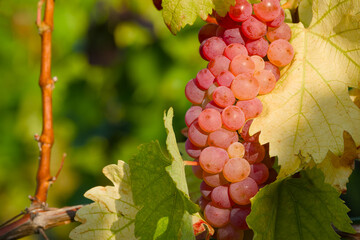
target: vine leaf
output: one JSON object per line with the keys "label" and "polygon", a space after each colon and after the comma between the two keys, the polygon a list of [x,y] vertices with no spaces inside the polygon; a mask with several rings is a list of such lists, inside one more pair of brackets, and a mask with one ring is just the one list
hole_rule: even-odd
{"label": "vine leaf", "polygon": [[128,165],[122,161],[118,161],[117,165],[114,164],[106,166],[103,170],[104,175],[112,182],[114,186],[99,187],[94,187],[85,193],[85,196],[95,202],[81,208],[77,213],[75,219],[81,223],[83,223],[71,231],[70,236],[71,239],[81,240],[112,239],[127,239],[131,240],[136,239],[134,232],[135,226],[135,216],[139,210],[138,207],[134,206],[130,182],[130,170]]}
{"label": "vine leaf", "polygon": [[340,157],[336,155],[329,151],[324,161],[320,163],[317,167],[321,169],[325,174],[326,172],[325,178],[325,182],[330,184],[342,192],[346,191],[346,185],[354,167],[354,160],[358,157],[356,145],[350,134],[344,131],[343,138],[344,136],[344,154]]}
{"label": "vine leaf", "polygon": [[342,156],[344,147],[343,130],[347,131],[353,138],[358,147],[360,140],[360,111],[351,100],[348,93],[348,87],[358,87],[360,76],[360,12],[360,2],[356,0],[313,0],[313,13],[312,22],[308,28],[304,28],[302,23],[291,25],[293,35],[291,42],[295,51],[295,56],[291,64],[282,70],[282,76],[273,92],[261,97],[264,107],[264,111],[259,117],[255,119],[250,129],[250,133],[261,131],[260,139],[261,143],[270,142],[270,156],[278,156],[280,168],[279,178],[290,175],[302,168],[310,165],[312,161],[316,164],[320,164],[325,158],[329,150],[336,156]]}
{"label": "vine leaf", "polygon": [[231,5],[235,5],[235,0],[179,0],[163,0],[162,3],[163,10],[162,11],[164,21],[166,25],[173,34],[175,34],[187,25],[187,24],[192,25],[195,21],[198,16],[205,20],[206,20],[209,14],[212,14],[213,8],[223,17],[229,9]]}
{"label": "vine leaf", "polygon": [[[235,5],[236,1],[234,0],[212,0],[212,1],[214,4],[214,8],[219,15],[224,17],[229,10],[230,6]],[[255,3],[253,2],[257,0],[250,0],[251,3]]]}
{"label": "vine leaf", "polygon": [[[188,240],[195,239],[194,235],[193,224],[197,224],[202,228],[204,223],[199,225],[200,218],[190,215],[199,212],[198,206],[190,201],[185,177],[184,164],[178,149],[174,132],[172,126],[173,110],[171,109],[164,116],[165,127],[168,134],[166,143],[168,152],[164,154],[158,142],[153,142],[141,145],[137,154],[129,161],[129,165],[120,160],[117,165],[112,164],[102,169],[105,176],[111,180],[114,186],[96,187],[86,192],[85,196],[95,202],[82,208],[77,213],[76,220],[82,223],[70,233],[70,239],[84,239],[88,240],[97,239],[139,239],[176,240],[181,239]],[[199,227],[198,233],[202,232]]]}
{"label": "vine leaf", "polygon": [[339,197],[339,193],[329,185],[324,183],[324,176],[320,170],[313,168],[313,169],[301,172],[301,178],[287,178],[279,180],[261,189],[252,200],[252,209],[250,214],[247,218],[247,222],[249,226],[255,233],[254,240],[270,240],[283,239],[304,240],[311,239],[315,240],[332,239],[336,240],[340,238],[332,228],[332,224],[337,228],[343,232],[356,233],[351,225],[351,221],[347,215],[349,210]]}
{"label": "vine leaf", "polygon": [[184,166],[179,152],[177,148],[175,136],[172,127],[173,110],[171,108],[164,117],[165,122],[165,126],[168,132],[167,143],[167,148],[170,155],[164,154],[158,142],[153,142],[141,145],[138,152],[129,162],[131,177],[131,183],[135,205],[143,206],[136,216],[135,223],[135,235],[143,240],[151,239],[155,239],[159,240],[164,239],[169,240],[182,239],[187,240],[194,239],[191,214],[199,211],[199,207],[189,199],[184,170]]}
{"label": "vine leaf", "polygon": [[201,217],[199,213],[197,213],[192,216],[192,217],[194,232],[194,233],[198,240],[199,239],[210,239],[210,236],[213,236],[215,232],[214,228]]}

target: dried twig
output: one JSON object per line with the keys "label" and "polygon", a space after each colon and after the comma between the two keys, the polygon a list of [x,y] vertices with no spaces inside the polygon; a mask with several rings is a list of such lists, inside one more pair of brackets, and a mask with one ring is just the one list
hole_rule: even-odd
{"label": "dried twig", "polygon": [[38,209],[34,211],[28,212],[20,219],[1,228],[0,229],[0,239],[3,240],[18,239],[29,235],[36,234],[44,232],[44,230],[61,225],[68,224],[73,221],[76,213],[83,205],[78,205],[76,206],[66,207],[58,209],[50,209],[45,211]]}

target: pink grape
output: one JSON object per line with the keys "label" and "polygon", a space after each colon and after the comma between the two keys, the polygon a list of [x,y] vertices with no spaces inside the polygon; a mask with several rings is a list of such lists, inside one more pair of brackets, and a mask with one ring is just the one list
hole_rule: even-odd
{"label": "pink grape", "polygon": [[202,179],[204,180],[206,184],[212,187],[217,187],[221,185],[225,185],[230,183],[224,178],[224,177],[222,173],[212,174],[208,173],[204,171],[203,171],[202,175]]}
{"label": "pink grape", "polygon": [[261,95],[269,93],[275,88],[276,83],[276,79],[274,75],[271,71],[267,70],[262,70],[254,73],[253,77],[258,81],[260,86],[259,93]]}
{"label": "pink grape", "polygon": [[[197,178],[202,179],[203,179],[203,170],[200,165],[196,165],[198,166],[192,166],[192,169],[193,173]],[[199,162],[198,159],[195,159],[194,162]]]}
{"label": "pink grape", "polygon": [[240,74],[253,74],[255,70],[255,65],[254,63],[249,56],[240,54],[233,58],[230,64],[230,71],[236,76]]}
{"label": "pink grape", "polygon": [[255,182],[259,185],[266,182],[269,176],[269,171],[266,165],[262,163],[256,163],[251,165],[251,169],[249,177],[255,180]]}
{"label": "pink grape", "polygon": [[289,64],[292,60],[294,56],[294,50],[291,44],[287,41],[283,39],[279,39],[274,41],[270,44],[267,54],[268,58],[271,63],[278,67],[283,67]]}
{"label": "pink grape", "polygon": [[232,60],[238,55],[243,55],[247,56],[248,54],[248,52],[246,48],[243,44],[238,43],[234,43],[227,46],[224,51],[224,57],[225,55],[228,59]]}
{"label": "pink grape", "polygon": [[232,200],[236,203],[240,205],[246,205],[250,204],[250,199],[255,196],[258,191],[258,187],[255,181],[248,177],[243,180],[239,182],[231,183],[229,189],[230,196]]}
{"label": "pink grape", "polygon": [[230,219],[230,209],[225,209],[216,207],[214,203],[210,202],[205,208],[204,212],[205,220],[212,226],[217,228],[222,227],[228,224]]}
{"label": "pink grape", "polygon": [[226,161],[229,159],[227,152],[224,149],[210,146],[203,149],[201,153],[199,158],[199,162],[204,171],[205,171],[212,174],[219,173],[222,171]]}
{"label": "pink grape", "polygon": [[198,39],[201,44],[204,40],[205,40],[211,37],[216,36],[216,32],[218,27],[218,25],[213,23],[208,23],[201,27],[198,34]]}
{"label": "pink grape", "polygon": [[250,172],[250,166],[249,162],[242,158],[232,158],[226,163],[223,170],[223,174],[226,180],[230,182],[238,182],[243,180],[249,176]]}
{"label": "pink grape", "polygon": [[280,77],[280,71],[278,67],[274,65],[270,62],[269,61],[265,61],[265,68],[263,69],[268,70],[270,70],[274,75],[276,79],[276,81],[278,81]]}
{"label": "pink grape", "polygon": [[269,184],[275,181],[277,177],[278,174],[275,169],[271,168],[269,170],[269,176],[266,182],[265,183],[265,184]]}
{"label": "pink grape", "polygon": [[262,0],[262,2],[253,5],[254,12],[257,17],[261,20],[265,22],[273,21],[274,19],[280,15],[281,8],[279,0]]}
{"label": "pink grape", "polygon": [[201,129],[198,123],[198,121],[194,121],[191,125],[188,130],[188,138],[191,142],[194,145],[201,148],[207,146],[208,133],[207,133]]}
{"label": "pink grape", "polygon": [[264,57],[266,56],[269,45],[268,41],[266,40],[263,37],[255,40],[248,40],[245,45],[248,52],[250,56],[253,55],[257,55],[263,58]]}
{"label": "pink grape", "polygon": [[229,69],[230,61],[228,58],[222,55],[218,56],[217,56],[209,62],[208,66],[207,66],[211,73],[216,77],[223,71],[225,71]]}
{"label": "pink grape", "polygon": [[216,88],[214,92],[213,93],[213,99],[216,104],[221,107],[226,107],[235,103],[235,97],[232,91],[228,88],[224,86],[219,86],[221,87]]}
{"label": "pink grape", "polygon": [[283,39],[287,41],[290,41],[291,37],[291,30],[289,26],[284,21],[279,27],[275,28],[269,28],[267,34],[266,33],[266,38],[271,42],[272,42],[278,39]]}
{"label": "pink grape", "polygon": [[242,36],[240,28],[233,28],[231,29],[227,29],[223,32],[223,36],[222,37],[224,41],[227,45],[234,43],[246,44]]}
{"label": "pink grape", "polygon": [[244,158],[251,164],[258,163],[262,161],[264,159],[265,155],[265,150],[263,146],[258,142],[244,142],[243,144],[245,148],[245,153]]}
{"label": "pink grape", "polygon": [[215,78],[215,82],[220,86],[224,86],[229,88],[230,87],[232,82],[235,77],[231,72],[227,71],[223,71]]}
{"label": "pink grape", "polygon": [[242,22],[249,18],[251,16],[252,12],[252,5],[248,2],[245,0],[237,0],[235,6],[230,6],[229,15],[233,20],[238,22]]}
{"label": "pink grape", "polygon": [[213,187],[211,187],[208,185],[203,181],[202,181],[200,185],[200,190],[201,194],[205,199],[210,200],[211,200],[211,193],[213,189]]}
{"label": "pink grape", "polygon": [[265,155],[265,156],[262,162],[260,162],[264,164],[269,168],[267,169],[272,168],[272,165],[273,167],[275,161],[275,157],[270,157],[269,152],[269,145],[268,143],[263,145],[265,149],[266,154]]}
{"label": "pink grape", "polygon": [[254,98],[250,100],[237,101],[236,106],[240,108],[243,112],[245,115],[245,119],[247,120],[258,117],[261,113],[263,108],[263,106],[261,102],[258,98]]}
{"label": "pink grape", "polygon": [[246,222],[246,217],[250,214],[251,210],[250,204],[245,206],[239,206],[235,207],[231,210],[230,217],[230,221],[231,225],[232,225],[238,229],[245,230],[249,229],[249,228]]}
{"label": "pink grape", "polygon": [[240,230],[232,225],[230,224],[229,224],[225,226],[217,229],[217,240],[242,240],[244,237],[244,231]]}
{"label": "pink grape", "polygon": [[201,152],[201,148],[198,147],[191,143],[191,142],[188,138],[185,142],[185,149],[188,155],[193,158],[197,158],[199,157]]}
{"label": "pink grape", "polygon": [[228,186],[218,186],[214,188],[211,195],[211,200],[214,205],[220,208],[231,208],[234,203],[230,198],[228,190]]}
{"label": "pink grape", "polygon": [[235,28],[240,26],[240,23],[237,22],[230,18],[229,13],[228,13],[223,17],[222,17],[216,13],[215,12],[215,16],[217,21],[220,26],[226,29],[228,29]]}
{"label": "pink grape", "polygon": [[201,104],[205,96],[205,91],[201,90],[195,83],[195,82],[194,78],[187,83],[187,84],[185,88],[185,95],[186,97],[191,103],[196,104]]}
{"label": "pink grape", "polygon": [[230,130],[237,131],[235,130],[241,129],[245,122],[245,116],[241,109],[236,106],[234,106],[232,105],[227,107],[222,111],[221,116],[222,122],[225,127]]}
{"label": "pink grape", "polygon": [[250,136],[249,133],[249,129],[253,121],[252,119],[247,121],[246,121],[240,133],[240,130],[239,132],[241,136],[244,140],[244,141],[249,142],[257,142],[259,138],[259,132],[255,134]]}
{"label": "pink grape", "polygon": [[245,148],[243,144],[239,142],[233,142],[227,149],[228,154],[230,158],[243,158],[245,153]]}
{"label": "pink grape", "polygon": [[235,97],[240,100],[249,100],[254,98],[258,95],[260,88],[259,82],[257,80],[246,74],[239,74],[233,81],[231,85],[231,89]]}
{"label": "pink grape", "polygon": [[214,101],[210,101],[210,102],[206,104],[205,109],[209,109],[208,108],[217,110],[218,111],[221,113],[223,110],[223,108],[217,105],[216,104]]}
{"label": "pink grape", "polygon": [[274,28],[278,27],[284,22],[285,18],[285,13],[283,9],[281,8],[279,16],[277,17],[272,21],[266,23],[268,27],[270,27]]}
{"label": "pink grape", "polygon": [[215,78],[213,74],[211,73],[209,69],[205,68],[205,69],[200,70],[197,74],[195,81],[196,85],[201,89],[203,90],[207,90],[210,86],[212,84],[213,84]]}
{"label": "pink grape", "polygon": [[212,37],[207,39],[200,45],[202,45],[201,48],[202,55],[205,59],[209,61],[213,59],[217,56],[222,55],[224,50],[226,46],[225,42],[220,38],[218,37]]}
{"label": "pink grape", "polygon": [[202,111],[202,108],[199,106],[191,106],[187,111],[185,115],[185,122],[188,128],[191,124],[197,119],[199,115]]}
{"label": "pink grape", "polygon": [[251,39],[255,40],[265,36],[266,34],[267,29],[267,25],[259,20],[253,16],[250,16],[247,20],[242,23],[241,28],[243,35],[248,38]]}
{"label": "pink grape", "polygon": [[202,212],[203,210],[204,212],[204,210],[206,206],[210,201],[206,199],[202,196],[201,196],[198,201],[198,204]]}
{"label": "pink grape", "polygon": [[255,72],[258,71],[263,70],[265,67],[265,62],[262,57],[261,57],[257,55],[254,55],[250,57],[253,62],[254,62],[255,66]]}
{"label": "pink grape", "polygon": [[211,146],[219,147],[225,149],[227,149],[233,142],[237,142],[238,141],[238,137],[236,132],[221,128],[222,129],[220,129],[209,134],[208,140],[208,144]]}
{"label": "pink grape", "polygon": [[198,122],[201,129],[206,132],[212,132],[217,130],[221,128],[222,124],[222,119],[221,115],[217,110],[213,109],[204,109],[200,114],[198,118]]}
{"label": "pink grape", "polygon": [[227,29],[219,25],[217,31],[216,30],[216,35],[217,37],[221,37],[222,39],[225,30]]}

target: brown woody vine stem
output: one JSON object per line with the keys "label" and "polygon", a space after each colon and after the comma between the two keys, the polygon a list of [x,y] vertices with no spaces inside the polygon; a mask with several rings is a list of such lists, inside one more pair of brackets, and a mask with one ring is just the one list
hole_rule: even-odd
{"label": "brown woody vine stem", "polygon": [[[43,113],[43,120],[42,133],[39,137],[36,133],[35,139],[38,143],[40,152],[38,169],[36,177],[37,184],[34,198],[30,196],[31,202],[31,207],[26,209],[16,216],[0,226],[0,239],[17,239],[29,235],[39,233],[46,239],[45,229],[69,223],[74,220],[75,212],[82,207],[82,205],[62,208],[58,209],[50,208],[46,206],[47,195],[50,185],[55,182],[62,168],[66,155],[64,153],[59,170],[54,177],[51,176],[50,169],[51,151],[54,141],[52,110],[52,94],[56,78],[51,78],[51,57],[53,22],[54,10],[54,0],[39,0],[38,5],[36,22],[41,38],[41,65],[39,83],[41,90]],[[43,20],[42,19],[42,8],[45,3],[45,8]]]}
{"label": "brown woody vine stem", "polygon": [[[39,83],[42,94],[43,118],[42,134],[38,139],[40,150],[39,165],[36,178],[37,184],[35,195],[32,199],[32,207],[37,207],[44,206],[47,198],[47,193],[53,179],[50,172],[51,149],[53,145],[54,141],[52,111],[52,94],[54,86],[54,81],[51,75],[51,57],[53,21],[54,9],[54,0],[40,0],[38,4],[37,19],[37,24],[41,38],[41,66]],[[45,1],[44,19],[41,22],[41,8]]]}

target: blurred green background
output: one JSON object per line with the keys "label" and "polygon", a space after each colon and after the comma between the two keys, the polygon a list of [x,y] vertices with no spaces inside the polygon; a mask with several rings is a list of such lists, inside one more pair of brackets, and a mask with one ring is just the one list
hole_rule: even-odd
{"label": "blurred green background", "polygon": [[[179,132],[185,125],[183,119],[185,113],[190,105],[184,95],[183,90],[188,80],[194,77],[198,71],[206,66],[206,62],[201,59],[198,53],[197,31],[203,23],[199,21],[193,26],[187,27],[176,36],[171,35],[162,20],[161,12],[157,11],[150,0],[75,0],[69,1],[57,0],[55,7],[53,42],[52,74],[58,78],[53,96],[55,141],[52,157],[52,173],[55,174],[59,166],[63,151],[68,154],[64,167],[58,180],[49,191],[48,202],[51,207],[58,207],[91,202],[83,197],[85,191],[95,186],[110,184],[100,171],[104,166],[114,163],[119,159],[127,161],[136,151],[137,145],[157,139],[164,144],[165,134],[162,118],[164,110],[172,106],[175,112],[174,127],[179,141],[185,141]],[[38,84],[40,57],[40,39],[35,25],[37,0],[0,1],[0,198],[0,224],[30,205],[28,195],[34,194],[39,150],[33,137],[35,133],[40,134],[42,126],[40,92]],[[47,232],[50,239],[68,239],[68,233],[77,223],[59,227]],[[352,191],[350,186],[349,206],[360,201],[359,191]],[[355,182],[359,182],[360,176],[353,176]],[[42,239],[37,236],[31,236],[26,239]]]}

